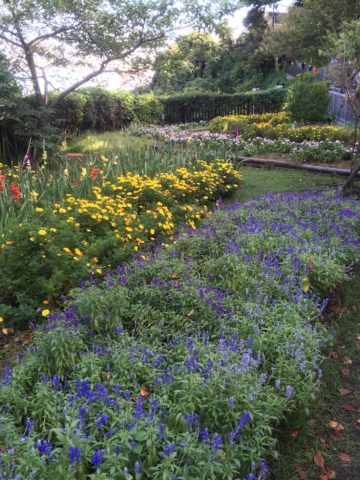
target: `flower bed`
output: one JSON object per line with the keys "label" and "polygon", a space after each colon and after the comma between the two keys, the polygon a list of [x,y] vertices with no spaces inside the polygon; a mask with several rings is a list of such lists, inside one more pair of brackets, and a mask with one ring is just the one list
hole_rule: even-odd
{"label": "flower bed", "polygon": [[323,295],[345,279],[348,262],[360,259],[359,202],[329,194],[302,193],[271,196],[218,211],[198,229],[180,235],[169,249],[160,248],[155,255],[138,254],[132,261],[105,275],[102,282],[91,282],[74,292],[64,311],[50,315],[47,326],[37,333],[31,350],[20,364],[6,371],[0,390],[0,401],[3,407],[0,460],[1,470],[6,477],[28,478],[105,479],[218,479],[265,480],[267,468],[266,460],[276,451],[275,427],[293,411],[302,414],[315,394],[321,378],[321,361],[332,339],[320,319],[326,304]]}
{"label": "flower bed", "polygon": [[87,195],[81,196],[81,185],[77,185],[79,196],[69,193],[62,202],[41,201],[41,195],[35,202],[31,202],[29,190],[25,184],[18,185],[19,192],[14,196],[10,185],[6,185],[0,194],[6,202],[20,210],[30,203],[32,207],[23,223],[18,223],[15,210],[13,221],[8,224],[1,243],[0,258],[0,314],[9,326],[20,326],[26,322],[35,320],[41,312],[41,305],[50,305],[57,300],[59,295],[77,284],[78,279],[86,277],[88,272],[101,273],[102,269],[118,264],[146,243],[161,239],[171,238],[176,227],[182,224],[193,227],[207,214],[209,204],[220,197],[229,195],[238,188],[241,177],[230,164],[222,161],[208,163],[200,161],[171,173],[161,173],[152,178],[129,173],[111,181],[103,178],[99,168],[84,169],[84,188],[90,183]]}
{"label": "flower bed", "polygon": [[[291,156],[291,158],[297,161],[306,162],[333,163],[337,161],[348,160],[351,158],[351,148],[343,144],[339,140],[333,141],[328,140],[320,141],[308,141],[296,142],[281,138],[275,140],[259,137],[248,139],[244,138],[236,133],[232,135],[207,131],[190,132],[179,130],[176,126],[164,127],[151,126],[146,128],[139,129],[137,134],[148,135],[162,141],[197,147],[211,151],[225,150],[229,153],[234,154],[244,153],[251,156],[270,154],[283,154]],[[223,151],[220,155],[224,155]]]}
{"label": "flower bed", "polygon": [[308,141],[340,141],[347,144],[351,142],[352,134],[350,131],[342,127],[334,126],[317,126],[309,125],[299,126],[291,125],[289,118],[284,111],[277,114],[269,114],[259,115],[218,117],[210,121],[209,128],[210,132],[227,133],[233,134],[235,132],[245,139],[251,139],[255,137],[259,137],[273,139],[285,138],[291,141],[297,142]]}

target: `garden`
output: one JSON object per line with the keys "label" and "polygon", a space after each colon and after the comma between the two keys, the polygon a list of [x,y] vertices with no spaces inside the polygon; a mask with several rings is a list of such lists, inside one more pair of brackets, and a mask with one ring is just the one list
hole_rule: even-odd
{"label": "garden", "polygon": [[[0,98],[0,365],[0,480],[325,480],[358,478],[357,450],[360,408],[356,401],[360,389],[356,370],[360,361],[359,308],[360,225],[358,132],[360,89],[349,98],[356,124],[338,124],[329,110],[328,82],[311,73],[302,73],[281,88],[219,89],[226,78],[226,65],[236,53],[219,19],[238,8],[226,0],[219,13],[212,2],[139,2],[108,2],[104,11],[94,2],[87,2],[83,12],[67,1],[53,6],[36,0],[24,6],[8,2],[0,16],[0,41],[24,51],[35,95],[24,95],[15,78],[16,65],[0,55],[0,80],[6,88]],[[124,92],[81,86],[120,60],[136,60],[131,69],[143,70],[155,48],[164,47],[162,40],[179,19],[218,29],[219,45],[200,31],[187,35],[170,50],[161,50],[155,61],[152,89]],[[99,68],[67,88],[52,89],[53,78],[34,62],[41,57],[64,67],[66,49],[79,49],[81,61],[90,54],[102,60]],[[250,9],[249,31],[239,42],[240,47],[250,34],[258,49],[265,11],[263,3]],[[243,87],[249,85],[250,71],[263,86],[282,76],[278,68],[260,82],[250,53]],[[304,171],[310,164],[345,171],[348,177]],[[271,162],[266,167],[254,168],[247,161],[256,158]],[[274,168],[273,159],[284,159],[292,169]],[[202,71],[196,79],[190,75],[191,62]],[[55,44],[52,52],[45,47],[49,38]],[[211,78],[217,88],[206,90]],[[226,57],[223,71],[217,62]],[[223,77],[214,78],[218,68]],[[141,47],[140,56],[131,57]]]}

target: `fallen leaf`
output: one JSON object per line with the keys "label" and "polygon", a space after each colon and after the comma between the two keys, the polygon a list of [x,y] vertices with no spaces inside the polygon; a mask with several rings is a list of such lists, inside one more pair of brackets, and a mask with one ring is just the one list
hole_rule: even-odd
{"label": "fallen leaf", "polygon": [[334,351],[330,353],[330,357],[334,359],[337,359],[338,357],[338,353]]}
{"label": "fallen leaf", "polygon": [[314,457],[313,460],[315,465],[320,468],[324,468],[325,464],[324,458],[321,453],[322,452],[317,452]]}
{"label": "fallen leaf", "polygon": [[332,431],[334,432],[330,432],[330,437],[333,439],[331,440],[338,441],[342,441],[343,439],[343,435],[337,431]]}
{"label": "fallen leaf", "polygon": [[317,422],[318,421],[314,418],[310,419],[309,419],[307,423],[310,427],[313,427]]}
{"label": "fallen leaf", "polygon": [[336,431],[341,431],[345,430],[341,423],[334,421],[330,421],[328,424],[328,426],[332,429]]}
{"label": "fallen leaf", "polygon": [[351,372],[349,368],[344,368],[340,370],[342,371],[341,372],[343,376],[348,377],[350,376],[350,372]]}
{"label": "fallen leaf", "polygon": [[350,357],[346,356],[345,358],[344,356],[343,363],[346,365],[352,365],[352,359]]}
{"label": "fallen leaf", "polygon": [[341,453],[339,456],[340,460],[344,462],[348,463],[352,461],[351,457],[347,454],[345,453]]}
{"label": "fallen leaf", "polygon": [[143,397],[148,397],[150,395],[151,391],[148,387],[143,386],[142,388],[141,386],[140,395]]}
{"label": "fallen leaf", "polygon": [[297,463],[297,464],[294,465],[295,469],[300,480],[305,480],[307,478],[307,474],[306,473],[303,469],[301,465]]}
{"label": "fallen leaf", "polygon": [[335,479],[336,477],[336,472],[333,470],[329,469],[327,472],[327,478],[330,480]]}
{"label": "fallen leaf", "polygon": [[307,293],[309,291],[310,285],[310,281],[308,277],[304,277],[302,280],[301,288],[304,293]]}
{"label": "fallen leaf", "polygon": [[351,390],[347,388],[339,388],[338,390],[341,395],[344,396],[348,395],[348,394],[352,393],[352,390]]}
{"label": "fallen leaf", "polygon": [[307,270],[309,271],[313,271],[315,269],[315,265],[313,261],[309,261],[307,265]]}
{"label": "fallen leaf", "polygon": [[341,404],[341,407],[346,410],[352,412],[357,412],[359,411],[359,407],[353,403],[347,402],[348,403]]}

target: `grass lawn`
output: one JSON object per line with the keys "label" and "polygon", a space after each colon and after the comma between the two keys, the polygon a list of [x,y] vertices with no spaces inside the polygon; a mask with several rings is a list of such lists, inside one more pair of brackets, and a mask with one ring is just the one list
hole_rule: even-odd
{"label": "grass lawn", "polygon": [[106,132],[102,133],[86,132],[76,137],[63,146],[64,153],[71,152],[77,153],[109,155],[117,150],[131,147],[136,149],[140,149],[146,146],[149,146],[155,142],[148,138],[142,138],[131,135],[125,131],[116,131],[114,132]]}
{"label": "grass lawn", "polygon": [[328,187],[340,187],[344,182],[346,177],[341,177],[337,175],[323,174],[309,172],[305,171],[280,168],[270,170],[264,167],[258,167],[242,166],[238,169],[244,178],[243,184],[236,195],[235,200],[243,201],[269,193],[284,192],[284,191],[303,190]]}

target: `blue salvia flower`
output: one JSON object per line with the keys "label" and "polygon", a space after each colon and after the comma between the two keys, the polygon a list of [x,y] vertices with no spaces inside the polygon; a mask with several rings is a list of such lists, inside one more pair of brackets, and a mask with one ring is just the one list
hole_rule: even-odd
{"label": "blue salvia flower", "polygon": [[103,458],[104,454],[103,450],[99,449],[93,453],[91,463],[95,466],[97,467],[101,465],[102,461],[102,456]]}
{"label": "blue salvia flower", "polygon": [[68,458],[71,464],[80,463],[81,457],[81,449],[78,447],[73,446],[69,446],[68,453]]}
{"label": "blue salvia flower", "polygon": [[291,398],[293,395],[294,391],[292,387],[288,385],[286,388],[285,393],[286,398]]}

